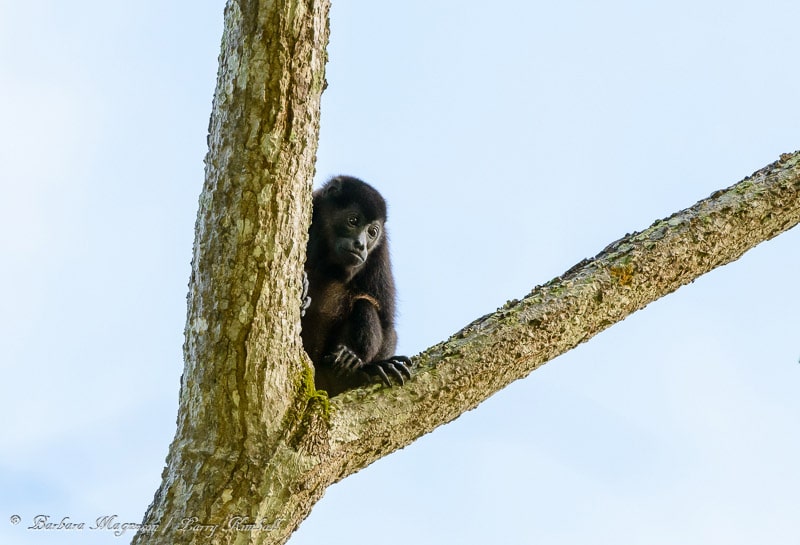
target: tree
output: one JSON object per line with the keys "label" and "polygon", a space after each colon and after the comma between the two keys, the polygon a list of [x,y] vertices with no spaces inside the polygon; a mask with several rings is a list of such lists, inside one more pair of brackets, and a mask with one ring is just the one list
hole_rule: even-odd
{"label": "tree", "polygon": [[177,433],[170,451],[163,480],[134,543],[283,543],[307,514],[326,487],[460,415],[506,385],[642,307],[719,265],[735,260],[748,249],[800,222],[800,153],[789,154],[736,185],[608,246],[594,259],[580,263],[559,277],[467,326],[451,338],[418,355],[415,378],[404,387],[388,390],[375,387],[350,392],[331,400],[313,388],[313,369],[299,343],[299,281],[310,211],[310,188],[317,141],[320,97],[323,90],[328,4],[325,0],[267,2],[244,0],[226,6],[222,53],[211,121],[205,181],[196,227]]}

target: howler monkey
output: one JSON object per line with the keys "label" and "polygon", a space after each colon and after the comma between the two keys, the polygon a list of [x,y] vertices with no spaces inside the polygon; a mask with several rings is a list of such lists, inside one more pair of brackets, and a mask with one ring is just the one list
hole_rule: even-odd
{"label": "howler monkey", "polygon": [[333,395],[367,382],[376,376],[388,386],[392,385],[391,376],[401,385],[410,375],[411,360],[404,356],[394,355],[396,336],[394,325],[395,291],[385,226],[387,214],[385,200],[374,188],[359,179],[347,176],[339,176],[331,179],[313,194],[313,214],[309,234],[305,270],[307,277],[307,296],[303,302],[302,337],[304,346],[315,366],[316,387]]}

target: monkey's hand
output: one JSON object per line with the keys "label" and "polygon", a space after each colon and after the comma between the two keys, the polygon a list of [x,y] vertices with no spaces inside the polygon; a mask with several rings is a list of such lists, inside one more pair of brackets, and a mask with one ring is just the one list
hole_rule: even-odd
{"label": "monkey's hand", "polygon": [[337,375],[343,376],[347,376],[355,374],[365,366],[364,362],[355,352],[345,345],[338,345],[333,353],[326,358]]}
{"label": "monkey's hand", "polygon": [[308,296],[309,287],[308,274],[303,270],[302,290],[301,295],[301,318],[305,315],[306,310],[310,307],[312,297]]}
{"label": "monkey's hand", "polygon": [[363,367],[363,371],[372,376],[379,376],[383,383],[389,387],[393,386],[388,376],[393,376],[398,381],[400,385],[404,385],[404,377],[410,379],[411,375],[410,369],[413,364],[410,358],[404,356],[396,355],[384,360],[375,361],[368,364]]}
{"label": "monkey's hand", "polygon": [[391,387],[392,383],[389,377],[394,376],[401,386],[406,378],[411,379],[410,369],[412,362],[407,356],[393,356],[387,359],[366,363],[354,352],[348,347],[340,344],[335,351],[328,358],[330,363],[335,372],[341,376],[352,375],[360,371],[372,377],[378,377],[386,386]]}

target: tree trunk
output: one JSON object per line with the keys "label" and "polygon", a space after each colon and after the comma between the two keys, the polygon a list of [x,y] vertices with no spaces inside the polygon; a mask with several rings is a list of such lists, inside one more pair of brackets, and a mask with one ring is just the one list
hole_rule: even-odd
{"label": "tree trunk", "polygon": [[469,410],[502,388],[644,306],[800,222],[800,153],[790,154],[734,186],[608,246],[594,259],[585,261],[525,297],[471,323],[455,335],[418,356],[413,379],[402,387],[387,389],[377,385],[345,393],[329,401],[326,394],[313,389],[313,370],[299,339],[300,276],[310,215],[310,190],[318,135],[319,101],[323,87],[328,5],[327,0],[283,1],[231,0],[226,9],[222,53],[210,129],[205,185],[200,198],[190,288],[177,431],[168,456],[163,481],[133,543],[176,544],[191,543],[284,543],[329,486]]}
{"label": "tree trunk", "polygon": [[242,524],[287,512],[276,533],[254,531],[252,543],[287,535],[299,520],[293,502],[298,473],[304,470],[290,444],[306,425],[305,414],[316,415],[319,398],[314,392],[312,368],[300,342],[299,281],[304,260],[319,123],[319,102],[324,85],[329,5],[328,0],[231,0],[226,7],[220,64],[210,125],[205,182],[199,201],[184,347],[185,370],[182,377],[176,435],[169,452],[162,483],[143,521],[152,531],[140,531],[133,543],[233,543],[251,532],[212,530],[212,525],[228,523],[230,513],[242,517]]}

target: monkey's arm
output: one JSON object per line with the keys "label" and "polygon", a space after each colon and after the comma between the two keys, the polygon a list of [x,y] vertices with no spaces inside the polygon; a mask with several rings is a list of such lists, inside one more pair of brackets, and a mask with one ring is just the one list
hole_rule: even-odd
{"label": "monkey's arm", "polygon": [[389,375],[394,376],[400,384],[404,384],[404,378],[411,378],[410,368],[412,361],[405,356],[391,355],[395,345],[393,331],[384,331],[377,310],[377,302],[369,296],[356,297],[351,313],[339,337],[339,342],[328,358],[330,364],[336,373],[345,376],[351,376],[362,372],[372,376],[377,376],[388,386],[392,385]]}

